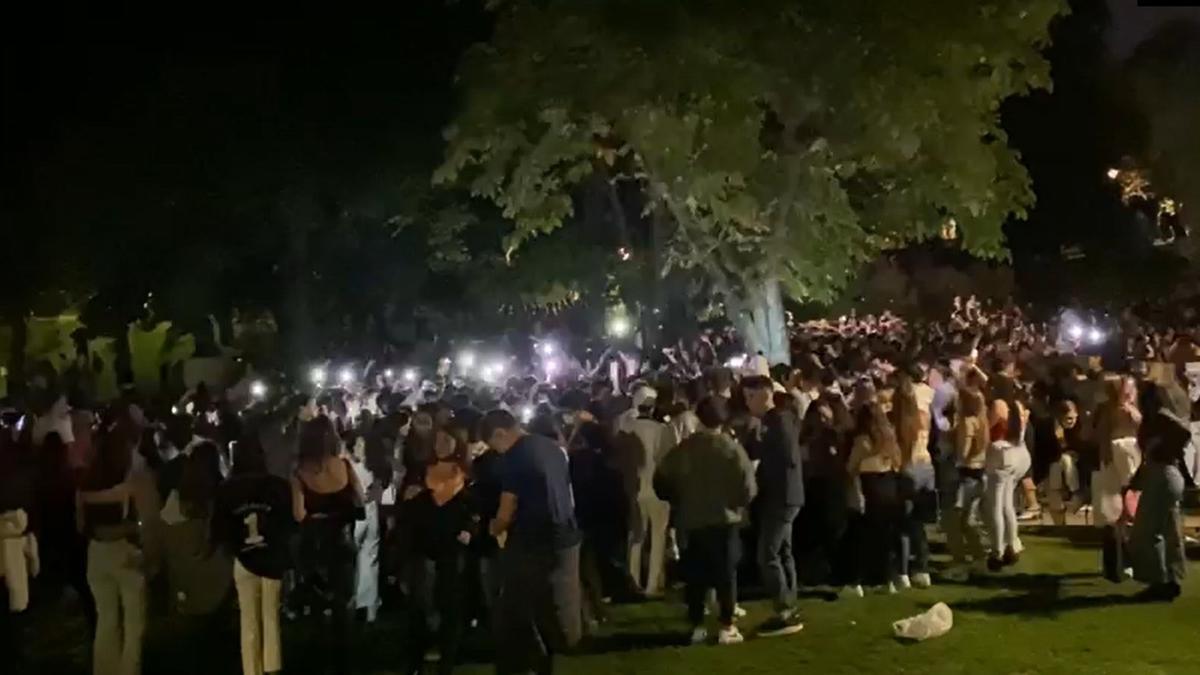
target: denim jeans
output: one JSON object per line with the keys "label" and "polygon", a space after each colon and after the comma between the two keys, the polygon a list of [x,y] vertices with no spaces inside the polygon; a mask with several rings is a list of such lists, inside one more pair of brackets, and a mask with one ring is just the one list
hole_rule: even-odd
{"label": "denim jeans", "polygon": [[800,511],[799,507],[785,507],[766,510],[761,516],[761,527],[758,543],[757,558],[763,582],[777,612],[781,612],[791,609],[795,602],[797,589],[797,576],[792,547],[793,523]]}
{"label": "denim jeans", "polygon": [[926,526],[931,517],[936,521],[936,514],[921,512],[932,510],[936,503],[935,474],[932,463],[909,464],[900,475],[901,485],[901,494],[906,495],[904,517],[900,533],[900,549],[899,574],[906,575],[928,572],[929,548]]}
{"label": "denim jeans", "polygon": [[1014,501],[1016,486],[1030,466],[1030,454],[1024,446],[1005,444],[1004,448],[996,445],[990,450],[984,507],[988,525],[991,554],[998,557],[1010,549],[1017,553],[1021,553],[1022,547],[1018,534],[1018,523]]}
{"label": "denim jeans", "polygon": [[954,564],[964,564],[968,554],[977,562],[984,559],[985,555],[981,534],[974,520],[984,493],[984,483],[981,471],[977,473],[969,470],[960,470],[957,490],[952,508],[947,511],[943,518],[943,526],[947,534],[947,542]]}

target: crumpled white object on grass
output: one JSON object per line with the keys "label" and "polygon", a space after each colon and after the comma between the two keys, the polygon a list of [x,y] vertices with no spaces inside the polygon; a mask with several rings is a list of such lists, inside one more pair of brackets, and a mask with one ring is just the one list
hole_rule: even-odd
{"label": "crumpled white object on grass", "polygon": [[893,622],[893,630],[897,638],[919,641],[941,636],[947,633],[953,626],[953,614],[950,608],[943,602],[939,602],[923,613]]}

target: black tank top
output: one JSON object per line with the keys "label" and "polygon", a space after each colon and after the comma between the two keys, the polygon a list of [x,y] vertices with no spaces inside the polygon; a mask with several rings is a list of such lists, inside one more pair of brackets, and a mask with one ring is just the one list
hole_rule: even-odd
{"label": "black tank top", "polygon": [[305,522],[316,521],[339,525],[351,524],[358,519],[363,507],[358,504],[353,481],[353,470],[348,461],[343,460],[347,473],[346,485],[338,491],[324,494],[313,490],[300,478],[306,514]]}

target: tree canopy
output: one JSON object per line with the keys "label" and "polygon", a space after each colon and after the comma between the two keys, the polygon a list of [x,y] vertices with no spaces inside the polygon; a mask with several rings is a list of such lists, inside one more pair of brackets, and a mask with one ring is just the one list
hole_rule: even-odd
{"label": "tree canopy", "polygon": [[773,360],[786,360],[779,289],[798,299],[830,299],[859,263],[890,247],[937,236],[952,218],[964,248],[981,256],[1005,256],[1002,225],[1033,203],[1029,180],[999,123],[998,105],[1007,97],[1050,86],[1048,65],[1042,54],[1051,18],[1066,9],[1062,0],[997,0],[975,3],[934,0],[882,4],[865,0],[730,2],[706,1],[580,3],[563,0],[498,2],[494,36],[468,53],[459,69],[461,108],[449,130],[446,161],[435,179],[464,186],[497,204],[513,225],[503,245],[511,258],[528,239],[555,231],[574,213],[576,187],[596,174],[637,185],[645,208],[668,226],[660,274],[677,267],[694,270],[726,301],[752,347],[769,352]]}

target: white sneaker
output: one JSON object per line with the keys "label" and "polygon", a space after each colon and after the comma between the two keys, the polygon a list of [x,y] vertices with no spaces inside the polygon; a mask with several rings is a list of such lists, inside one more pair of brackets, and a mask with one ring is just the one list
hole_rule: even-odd
{"label": "white sneaker", "polygon": [[902,574],[898,575],[894,583],[895,588],[902,590],[911,589],[912,585],[909,575]]}
{"label": "white sneaker", "polygon": [[879,594],[888,595],[894,595],[898,593],[895,583],[890,582],[885,585],[880,586],[875,589]]}
{"label": "white sneaker", "polygon": [[690,644],[695,645],[700,645],[707,642],[709,634],[706,628],[702,626],[699,626],[693,629],[690,639]]}
{"label": "white sneaker", "polygon": [[739,605],[735,605],[733,612],[733,616],[738,619],[743,618],[747,616],[747,611],[743,607]]}
{"label": "white sneaker", "polygon": [[847,598],[864,598],[864,588],[860,585],[850,585],[842,588],[841,596]]}
{"label": "white sneaker", "polygon": [[922,588],[922,589],[931,587],[932,583],[930,575],[927,573],[914,573],[911,578],[912,585],[918,588]]}
{"label": "white sneaker", "polygon": [[720,629],[718,635],[718,645],[727,645],[740,644],[746,640],[736,626],[729,626]]}
{"label": "white sneaker", "polygon": [[1132,567],[1128,567],[1123,569],[1122,575],[1124,579],[1128,580],[1134,578],[1134,571]]}

